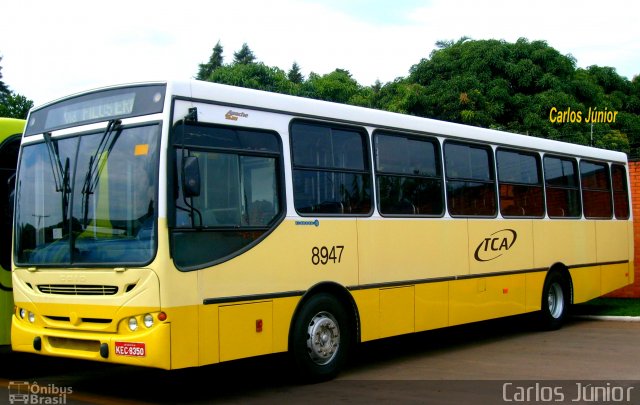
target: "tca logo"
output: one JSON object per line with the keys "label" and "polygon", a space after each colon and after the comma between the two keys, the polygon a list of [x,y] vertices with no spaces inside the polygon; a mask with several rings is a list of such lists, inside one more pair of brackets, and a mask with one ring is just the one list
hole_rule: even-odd
{"label": "tca logo", "polygon": [[513,247],[517,239],[517,234],[515,230],[511,229],[503,229],[493,233],[489,237],[485,238],[480,242],[475,251],[474,257],[476,261],[483,262],[491,261],[500,257]]}

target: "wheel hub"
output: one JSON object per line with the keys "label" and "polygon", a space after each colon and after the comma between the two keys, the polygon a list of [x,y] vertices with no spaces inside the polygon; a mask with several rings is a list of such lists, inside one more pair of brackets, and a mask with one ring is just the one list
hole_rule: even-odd
{"label": "wheel hub", "polygon": [[329,313],[325,312],[320,312],[313,317],[309,323],[307,331],[308,335],[307,344],[307,349],[312,360],[319,365],[324,365],[330,362],[337,354],[340,342],[340,333],[337,320]]}
{"label": "wheel hub", "polygon": [[564,298],[562,288],[558,283],[553,283],[550,287],[548,293],[548,304],[549,312],[553,318],[559,318],[564,311]]}

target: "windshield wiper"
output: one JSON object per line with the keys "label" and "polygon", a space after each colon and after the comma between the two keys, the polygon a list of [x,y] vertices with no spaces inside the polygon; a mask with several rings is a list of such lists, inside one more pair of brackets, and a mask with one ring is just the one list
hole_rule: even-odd
{"label": "windshield wiper", "polygon": [[50,132],[46,132],[42,134],[47,148],[49,159],[51,165],[56,191],[62,193],[62,223],[63,229],[66,229],[67,223],[67,218],[69,202],[70,187],[69,182],[69,171],[70,161],[68,157],[65,160],[64,168],[60,158],[59,150],[57,142],[52,141]]}
{"label": "windshield wiper", "polygon": [[89,197],[93,194],[109,156],[118,138],[122,131],[121,120],[110,120],[103,134],[97,149],[94,154],[90,157],[89,162],[88,169],[85,176],[85,181],[82,189],[83,199],[82,203],[83,215],[83,220],[82,224],[86,228],[88,224]]}
{"label": "windshield wiper", "polygon": [[[69,193],[69,186],[67,180],[66,174],[68,174],[68,167],[64,169],[61,162],[59,152],[58,145],[52,141],[50,132],[45,132],[43,136],[47,147],[49,158],[51,164],[54,181],[57,192],[62,192]],[[68,158],[66,164],[68,166]]]}

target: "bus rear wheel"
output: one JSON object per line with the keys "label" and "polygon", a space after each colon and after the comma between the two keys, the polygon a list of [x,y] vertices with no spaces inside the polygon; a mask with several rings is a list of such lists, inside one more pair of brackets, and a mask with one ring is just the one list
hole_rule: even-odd
{"label": "bus rear wheel", "polygon": [[290,352],[301,377],[306,381],[311,382],[325,381],[334,378],[339,372],[345,363],[351,342],[351,330],[348,320],[349,318],[342,304],[331,295],[326,293],[320,293],[310,298],[301,309],[293,324],[290,348]]}
{"label": "bus rear wheel", "polygon": [[555,271],[548,274],[545,281],[542,292],[541,308],[540,319],[541,327],[546,330],[555,330],[560,328],[563,324],[567,316],[570,299],[569,292],[567,286],[567,281],[561,273]]}

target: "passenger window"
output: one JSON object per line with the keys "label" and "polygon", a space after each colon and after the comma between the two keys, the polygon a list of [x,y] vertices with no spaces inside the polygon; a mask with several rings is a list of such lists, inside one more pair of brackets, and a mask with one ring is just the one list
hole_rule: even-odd
{"label": "passenger window", "polygon": [[577,167],[577,162],[573,159],[548,156],[544,156],[544,165],[547,211],[550,218],[580,218],[582,211],[581,207],[580,188]]}
{"label": "passenger window", "polygon": [[580,166],[583,206],[584,204],[584,214],[586,218],[599,219],[610,219],[612,216],[612,203],[609,173],[609,168],[607,164],[582,160]]}
{"label": "passenger window", "polygon": [[496,215],[496,206],[495,177],[493,167],[492,151],[490,147],[486,146],[453,142],[446,142],[444,148],[445,168],[446,172],[447,204],[449,212],[452,216],[483,216],[487,217]]}
{"label": "passenger window", "polygon": [[345,127],[296,121],[291,126],[291,138],[292,142],[294,201],[295,208],[298,213],[305,215],[331,214],[338,215],[368,215],[372,209],[371,192],[371,176],[367,157],[366,134],[363,130]]}
{"label": "passenger window", "polygon": [[384,215],[405,215],[440,216],[444,213],[441,169],[437,139],[427,138],[413,138],[405,136],[382,133],[376,133],[375,141],[378,195],[380,213]]}
{"label": "passenger window", "polygon": [[627,177],[626,171],[624,165],[614,164],[612,166],[612,181],[613,185],[614,207],[615,215],[617,219],[627,219],[630,217],[629,198],[628,194]]}
{"label": "passenger window", "polygon": [[532,153],[512,150],[498,149],[497,154],[497,159],[501,214],[505,217],[544,217],[544,200],[539,155]]}

